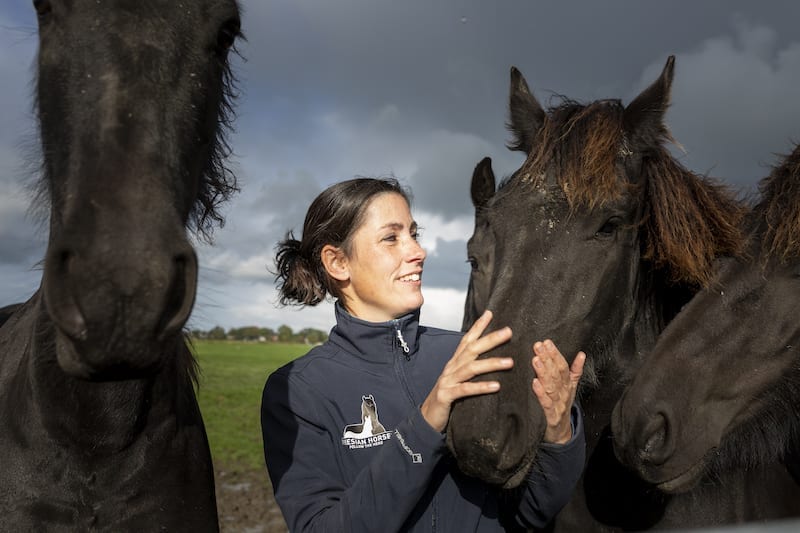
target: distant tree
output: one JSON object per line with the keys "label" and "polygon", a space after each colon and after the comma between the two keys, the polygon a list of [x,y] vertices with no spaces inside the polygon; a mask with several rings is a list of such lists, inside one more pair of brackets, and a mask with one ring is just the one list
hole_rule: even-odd
{"label": "distant tree", "polygon": [[206,339],[208,334],[208,333],[202,330],[198,329],[192,329],[189,334],[191,338],[198,339]]}
{"label": "distant tree", "polygon": [[210,340],[226,340],[226,335],[225,331],[221,326],[216,326],[208,332],[207,337]]}
{"label": "distant tree", "polygon": [[228,336],[236,340],[249,341],[257,341],[261,336],[261,328],[257,326],[244,326],[246,327],[233,328],[228,331]]}
{"label": "distant tree", "polygon": [[282,325],[277,329],[278,339],[279,342],[292,342],[293,338],[293,332],[292,328],[287,325]]}
{"label": "distant tree", "polygon": [[322,331],[316,329],[310,328],[305,328],[296,334],[295,337],[296,341],[311,344],[317,344],[323,342],[327,339],[327,334]]}

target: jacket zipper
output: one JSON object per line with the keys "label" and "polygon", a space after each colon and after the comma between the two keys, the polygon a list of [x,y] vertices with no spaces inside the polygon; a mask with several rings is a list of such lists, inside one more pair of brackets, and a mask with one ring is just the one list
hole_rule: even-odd
{"label": "jacket zipper", "polygon": [[403,337],[398,320],[393,320],[393,323],[397,340],[405,355],[406,360],[410,360],[410,350],[406,342]]}
{"label": "jacket zipper", "polygon": [[[391,322],[393,323],[397,345],[403,350],[406,361],[411,361],[410,349],[403,336],[398,319]],[[437,531],[438,508],[438,500],[436,496],[434,496],[431,503],[431,532],[434,533]],[[405,374],[399,365],[395,365],[395,370],[413,406],[416,405],[411,395],[409,386],[405,379]]]}

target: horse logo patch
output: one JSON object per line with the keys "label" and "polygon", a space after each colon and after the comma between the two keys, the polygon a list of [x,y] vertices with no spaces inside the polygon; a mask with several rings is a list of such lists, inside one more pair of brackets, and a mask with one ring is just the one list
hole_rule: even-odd
{"label": "horse logo patch", "polygon": [[361,412],[361,423],[352,424],[346,425],[343,431],[342,444],[352,449],[367,448],[384,444],[382,442],[391,438],[391,432],[386,430],[378,419],[377,408],[374,398],[371,394],[369,395],[362,395]]}

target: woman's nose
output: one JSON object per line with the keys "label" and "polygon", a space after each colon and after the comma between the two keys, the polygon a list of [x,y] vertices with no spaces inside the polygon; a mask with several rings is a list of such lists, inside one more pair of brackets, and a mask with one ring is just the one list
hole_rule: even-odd
{"label": "woman's nose", "polygon": [[414,240],[412,243],[409,258],[410,256],[410,261],[424,261],[427,255],[425,249],[420,245],[418,241]]}

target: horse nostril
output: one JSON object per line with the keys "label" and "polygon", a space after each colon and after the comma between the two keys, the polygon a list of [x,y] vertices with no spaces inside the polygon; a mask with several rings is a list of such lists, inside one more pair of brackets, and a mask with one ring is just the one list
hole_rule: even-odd
{"label": "horse nostril", "polygon": [[73,266],[75,259],[75,253],[71,250],[66,248],[64,249],[55,251],[52,257],[54,260],[53,265],[57,273],[62,276],[68,276]]}
{"label": "horse nostril", "polygon": [[46,306],[51,317],[61,331],[66,335],[74,340],[86,340],[88,334],[86,320],[73,294],[74,282],[73,278],[77,254],[70,247],[54,247],[45,259],[45,273],[43,279],[43,286]]}
{"label": "horse nostril", "polygon": [[172,277],[164,311],[160,323],[159,334],[161,338],[174,333],[182,328],[189,316],[193,307],[196,290],[197,276],[197,259],[193,250],[189,249],[188,251],[176,254],[173,260]]}
{"label": "horse nostril", "polygon": [[666,462],[673,453],[674,444],[670,428],[668,416],[664,412],[659,412],[648,422],[643,432],[643,443],[641,451],[644,460],[655,465],[660,465]]}

